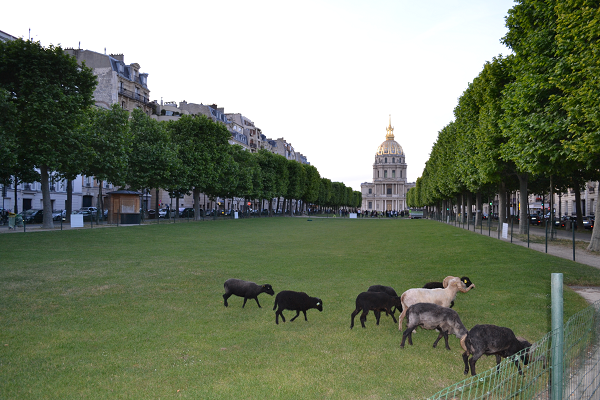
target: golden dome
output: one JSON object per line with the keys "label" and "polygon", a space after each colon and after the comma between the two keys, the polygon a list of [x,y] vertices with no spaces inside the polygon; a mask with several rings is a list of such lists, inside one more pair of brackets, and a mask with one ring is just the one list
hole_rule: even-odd
{"label": "golden dome", "polygon": [[404,155],[402,147],[394,140],[394,136],[393,132],[394,128],[391,125],[391,114],[390,116],[389,126],[385,129],[387,130],[386,139],[382,144],[378,147],[376,155]]}

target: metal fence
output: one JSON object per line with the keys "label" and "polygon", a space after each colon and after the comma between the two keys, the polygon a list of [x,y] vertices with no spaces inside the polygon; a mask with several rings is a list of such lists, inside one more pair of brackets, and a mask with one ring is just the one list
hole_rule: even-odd
{"label": "metal fence", "polygon": [[[600,399],[600,300],[570,318],[564,326],[564,335],[562,359],[562,394],[552,392],[552,375],[554,349],[553,344],[556,331],[550,332],[532,346],[527,355],[528,365],[522,365],[526,350],[502,361],[498,366],[449,387],[435,394],[430,399],[458,400],[535,399],[545,400],[554,399],[574,400],[585,399]],[[523,374],[519,373],[516,362],[520,364]],[[553,385],[560,389],[561,385]]]}

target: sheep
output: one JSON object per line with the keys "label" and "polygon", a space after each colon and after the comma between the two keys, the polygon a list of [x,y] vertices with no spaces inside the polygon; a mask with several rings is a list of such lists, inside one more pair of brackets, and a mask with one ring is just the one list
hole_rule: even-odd
{"label": "sheep", "polygon": [[404,331],[400,347],[404,348],[406,338],[408,337],[409,344],[412,345],[412,331],[419,326],[428,330],[436,329],[440,332],[433,345],[435,349],[440,339],[444,336],[446,349],[450,350],[448,342],[448,334],[454,334],[461,342],[464,351],[468,350],[464,346],[464,340],[468,331],[462,323],[457,312],[449,308],[444,307],[431,303],[418,303],[409,307],[406,313],[407,319],[407,329]]}
{"label": "sheep", "polygon": [[[529,361],[529,350],[532,344],[523,338],[517,338],[511,329],[492,325],[475,325],[467,334],[464,341],[465,347],[465,351],[462,355],[465,367],[464,374],[467,375],[470,367],[472,376],[476,376],[475,365],[478,359],[483,355],[495,355],[498,370],[502,357],[506,358],[514,355],[525,349],[528,349],[520,357],[526,366]],[[515,358],[514,362],[518,369],[520,376],[522,372],[519,362],[519,358]],[[469,355],[473,356],[469,361]]]}
{"label": "sheep", "polygon": [[468,288],[462,280],[457,277],[449,276],[444,279],[444,289],[431,289],[417,288],[409,289],[401,295],[401,299],[403,310],[399,318],[399,330],[402,330],[402,324],[406,311],[411,305],[419,303],[433,303],[445,307],[449,307],[454,300],[458,291],[465,293],[476,286],[472,283]]}
{"label": "sheep", "polygon": [[[368,288],[367,292],[383,292],[391,296],[396,297],[398,296],[396,292],[393,288],[389,286],[379,285],[373,285]],[[394,306],[391,312],[392,317],[396,322],[394,314],[396,310],[400,310],[398,311],[401,312],[401,308],[399,309],[395,307]],[[390,315],[387,313],[386,311],[386,315]]]}
{"label": "sheep", "polygon": [[[427,282],[423,287],[423,288],[428,289],[440,288],[444,288],[443,283],[444,282]],[[468,288],[472,283],[471,281],[468,277],[464,276],[460,278],[465,284]]]}
{"label": "sheep", "polygon": [[243,307],[244,309],[247,299],[255,299],[256,302],[259,308],[262,308],[259,303],[257,296],[261,293],[266,293],[272,296],[275,294],[271,285],[269,284],[259,285],[255,283],[232,278],[227,280],[224,284],[225,292],[223,295],[225,307],[229,306],[227,300],[232,294],[240,297],[244,297]]}
{"label": "sheep", "polygon": [[400,297],[396,296],[391,296],[383,292],[362,292],[357,296],[355,304],[356,304],[355,309],[351,315],[351,324],[350,329],[352,329],[354,325],[354,318],[362,309],[362,313],[360,319],[362,327],[365,328],[366,317],[369,311],[373,310],[376,317],[377,325],[379,325],[380,315],[380,311],[383,310],[390,313],[395,323],[396,320],[391,310],[394,307],[401,310],[402,307]]}
{"label": "sheep", "polygon": [[285,290],[278,293],[275,299],[273,310],[277,310],[275,314],[276,316],[276,324],[278,324],[278,317],[281,316],[282,321],[285,322],[284,316],[282,312],[284,310],[296,310],[296,316],[291,319],[290,322],[295,320],[299,315],[301,310],[304,313],[305,321],[307,321],[306,311],[309,309],[318,309],[321,313],[323,309],[323,303],[321,299],[314,297],[309,297],[306,293],[287,290]]}
{"label": "sheep", "polygon": [[[444,283],[442,282],[427,282],[423,287],[423,288],[428,289],[441,288],[445,288]],[[471,280],[468,277],[464,276],[461,279],[462,283],[463,281],[467,287],[471,286],[472,284]],[[450,308],[453,308],[454,304],[453,300],[450,305]],[[445,279],[444,282],[448,282]]]}

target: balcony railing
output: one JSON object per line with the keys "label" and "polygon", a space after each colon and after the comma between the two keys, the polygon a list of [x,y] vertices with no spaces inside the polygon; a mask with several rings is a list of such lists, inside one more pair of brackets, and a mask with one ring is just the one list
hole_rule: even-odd
{"label": "balcony railing", "polygon": [[144,104],[148,104],[149,102],[149,98],[139,93],[135,93],[127,89],[121,88],[119,88],[119,94],[120,94],[131,99],[138,101]]}

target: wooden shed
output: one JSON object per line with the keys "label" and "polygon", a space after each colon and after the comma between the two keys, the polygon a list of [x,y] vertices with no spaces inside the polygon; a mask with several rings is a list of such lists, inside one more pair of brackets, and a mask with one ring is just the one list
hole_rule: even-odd
{"label": "wooden shed", "polygon": [[108,224],[139,224],[141,220],[140,207],[140,203],[141,193],[135,191],[125,190],[117,190],[119,191],[108,192],[109,197],[108,220]]}

